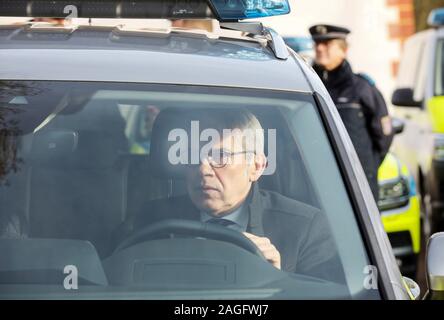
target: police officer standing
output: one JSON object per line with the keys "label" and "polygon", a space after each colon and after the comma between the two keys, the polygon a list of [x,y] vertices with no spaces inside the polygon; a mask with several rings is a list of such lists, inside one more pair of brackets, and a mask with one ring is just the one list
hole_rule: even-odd
{"label": "police officer standing", "polygon": [[309,29],[315,43],[316,55],[315,63],[313,67],[325,85],[337,107],[340,115],[350,136],[366,175],[376,201],[379,197],[377,174],[380,165],[388,152],[393,139],[393,132],[387,107],[381,93],[369,79],[362,75],[354,74],[347,58],[348,45],[346,39],[351,30],[331,25],[315,25]]}

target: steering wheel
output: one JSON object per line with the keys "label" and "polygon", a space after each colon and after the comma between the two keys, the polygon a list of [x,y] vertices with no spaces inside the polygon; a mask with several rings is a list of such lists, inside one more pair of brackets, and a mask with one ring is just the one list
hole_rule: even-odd
{"label": "steering wheel", "polygon": [[218,225],[206,224],[199,221],[175,219],[168,219],[146,226],[124,240],[118,245],[114,252],[114,253],[135,245],[139,243],[151,240],[163,238],[166,235],[181,235],[204,238],[228,242],[244,249],[266,260],[262,253],[252,241],[239,232]]}

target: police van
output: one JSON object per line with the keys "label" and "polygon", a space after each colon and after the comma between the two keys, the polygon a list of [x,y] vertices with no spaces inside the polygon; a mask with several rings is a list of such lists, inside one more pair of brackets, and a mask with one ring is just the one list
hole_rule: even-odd
{"label": "police van", "polygon": [[[147,1],[6,1],[0,1],[1,17],[33,17],[42,21],[0,26],[0,141],[1,145],[0,164],[0,298],[7,299],[198,299],[417,299],[421,295],[414,281],[401,275],[364,172],[336,108],[319,78],[303,59],[286,46],[281,36],[261,22],[247,20],[290,13],[287,0],[259,1]],[[121,19],[215,19],[222,30],[214,33],[178,28],[127,28]],[[442,297],[444,234],[436,234],[429,241],[427,262],[430,287],[426,298]],[[65,17],[75,12],[79,18],[93,18],[85,24],[55,25],[44,19]],[[112,26],[95,26],[96,19],[114,18]]]}
{"label": "police van", "polygon": [[394,112],[406,121],[405,133],[395,141],[395,151],[408,165],[414,175],[418,185],[425,214],[423,218],[426,230],[439,231],[444,231],[444,177],[443,173],[444,159],[443,149],[444,145],[444,115],[442,111],[444,91],[443,62],[444,54],[444,9],[436,9],[429,14],[429,21],[430,29],[413,35],[406,41],[400,66],[397,83],[397,87],[392,97],[392,103],[396,106]]}

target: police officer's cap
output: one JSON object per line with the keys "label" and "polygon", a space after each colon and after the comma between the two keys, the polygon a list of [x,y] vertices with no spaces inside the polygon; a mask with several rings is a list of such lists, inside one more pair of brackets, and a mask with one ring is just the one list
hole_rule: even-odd
{"label": "police officer's cap", "polygon": [[346,39],[346,38],[351,31],[349,29],[337,26],[321,24],[319,25],[315,25],[310,28],[309,31],[314,41],[323,41],[337,39]]}

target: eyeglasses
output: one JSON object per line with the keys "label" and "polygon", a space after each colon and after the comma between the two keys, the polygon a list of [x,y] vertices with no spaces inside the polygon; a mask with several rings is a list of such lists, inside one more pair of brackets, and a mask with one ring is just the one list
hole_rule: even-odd
{"label": "eyeglasses", "polygon": [[211,167],[216,168],[221,168],[225,167],[228,163],[230,163],[232,158],[236,155],[253,153],[253,154],[257,153],[254,151],[250,151],[232,152],[222,149],[211,149],[208,154],[206,158]]}

